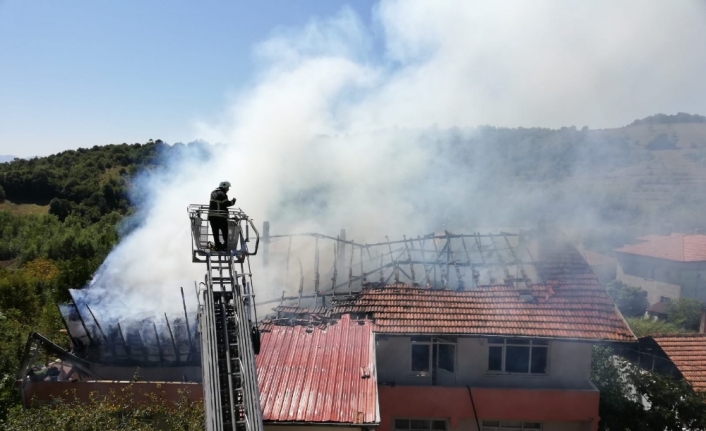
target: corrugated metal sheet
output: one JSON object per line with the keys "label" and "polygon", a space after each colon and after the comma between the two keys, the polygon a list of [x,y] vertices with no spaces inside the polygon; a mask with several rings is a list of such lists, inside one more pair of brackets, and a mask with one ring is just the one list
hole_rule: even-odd
{"label": "corrugated metal sheet", "polygon": [[706,261],[706,235],[695,235],[673,234],[668,236],[651,235],[640,238],[643,242],[637,244],[625,246],[614,251],[620,252],[664,259],[687,262],[696,261]]}
{"label": "corrugated metal sheet", "polygon": [[377,401],[377,384],[375,379],[372,322],[365,320],[352,320],[347,314],[339,320],[331,320],[329,324],[316,327],[297,326],[264,325],[261,350],[256,360],[263,417],[264,421],[351,424],[374,424],[378,422]]}
{"label": "corrugated metal sheet", "polygon": [[685,379],[697,390],[706,391],[706,334],[673,334],[671,335],[659,335],[651,336],[654,340],[679,370]]}
{"label": "corrugated metal sheet", "polygon": [[541,252],[542,261],[536,265],[543,282],[532,284],[482,286],[471,290],[462,291],[415,288],[402,284],[365,289],[355,298],[338,302],[335,311],[341,313],[357,313],[370,315],[375,323],[375,331],[380,333],[431,334],[461,334],[506,335],[620,341],[635,341],[634,336],[603,287],[576,249],[572,247],[545,247]]}

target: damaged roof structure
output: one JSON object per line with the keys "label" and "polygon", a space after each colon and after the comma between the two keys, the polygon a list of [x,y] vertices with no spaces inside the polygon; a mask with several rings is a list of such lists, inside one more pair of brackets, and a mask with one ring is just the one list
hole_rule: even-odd
{"label": "damaged roof structure", "polygon": [[[387,278],[381,277],[382,281],[363,282],[362,289],[352,293],[331,291],[328,308],[318,305],[303,308],[298,297],[283,302],[274,310],[280,318],[350,314],[367,316],[373,321],[376,332],[407,334],[463,334],[549,337],[603,341],[634,341],[635,337],[592,270],[575,247],[567,242],[548,239],[533,243],[515,239],[517,246],[511,246],[510,235],[499,236],[506,247],[481,248],[482,261],[473,263],[467,251],[458,260],[447,262],[445,256],[460,253],[452,250],[451,240],[455,237],[459,243],[463,237],[447,235],[448,241],[435,256],[445,258],[425,264],[424,272],[428,274],[434,270],[428,267],[435,263],[449,272],[441,274],[440,289],[430,285],[412,284],[415,264],[413,259],[392,261]],[[474,272],[474,287],[465,286],[462,272],[450,268],[462,266]],[[451,288],[453,276],[449,274],[456,274],[456,288]],[[396,278],[397,282],[384,283],[391,278]],[[522,261],[520,254],[532,259]],[[377,268],[370,272],[379,273],[381,269]],[[301,295],[311,300],[311,296]]]}
{"label": "damaged roof structure", "polygon": [[[364,428],[380,426],[385,429],[412,430],[411,419],[440,431],[453,431],[467,419],[475,422],[474,428],[498,429],[491,424],[513,421],[551,431],[553,423],[561,429],[598,429],[598,392],[589,380],[591,344],[635,342],[635,336],[583,257],[566,239],[538,231],[524,234],[467,235],[447,233],[367,245],[315,234],[306,237],[315,241],[312,279],[306,284],[304,270],[300,269],[298,288],[283,292],[272,314],[259,324],[262,332],[261,350],[256,359],[261,408],[265,425],[342,425]],[[197,334],[187,335],[189,315],[184,315],[184,327],[174,339],[171,352],[186,352],[165,364],[165,349],[152,354],[151,368],[198,366]],[[121,356],[129,342],[118,337],[104,336],[102,360],[109,357],[112,341],[125,344],[115,357]],[[319,241],[332,241],[333,252],[327,262],[319,248]],[[290,261],[289,251],[286,256],[264,256],[272,265]],[[32,386],[56,393],[46,387],[62,382],[32,382]],[[164,346],[173,337],[156,337],[157,346]],[[84,381],[89,384],[96,379],[88,376]],[[382,352],[395,358],[381,358]]]}

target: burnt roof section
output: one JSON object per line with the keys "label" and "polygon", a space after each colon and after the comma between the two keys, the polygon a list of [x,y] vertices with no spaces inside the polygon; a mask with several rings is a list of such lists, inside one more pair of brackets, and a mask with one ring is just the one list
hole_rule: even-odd
{"label": "burnt roof section", "polygon": [[377,410],[377,384],[374,369],[374,358],[372,324],[369,320],[355,320],[346,314],[339,319],[330,319],[315,326],[293,325],[280,325],[270,322],[262,323],[262,346],[256,362],[263,419],[267,422],[375,425],[379,423],[379,414]]}
{"label": "burnt roof section", "polygon": [[702,391],[706,391],[706,334],[666,334],[654,335],[646,338],[652,338],[677,368],[682,375],[692,386],[695,390]]}
{"label": "burnt roof section", "polygon": [[639,238],[642,242],[635,244],[622,247],[615,250],[617,252],[663,259],[682,262],[689,262],[706,261],[706,235],[671,234],[667,236],[651,235]]}
{"label": "burnt roof section", "polygon": [[402,283],[364,289],[352,298],[335,300],[335,313],[357,313],[369,316],[374,322],[376,332],[394,334],[463,334],[543,337],[607,341],[635,341],[635,337],[603,287],[578,251],[565,241],[543,241],[537,243],[540,260],[535,264],[541,283],[483,285],[466,291],[411,287]]}

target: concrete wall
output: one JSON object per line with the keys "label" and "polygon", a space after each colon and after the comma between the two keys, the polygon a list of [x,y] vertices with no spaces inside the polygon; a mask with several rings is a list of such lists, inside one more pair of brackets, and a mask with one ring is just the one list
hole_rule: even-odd
{"label": "concrete wall", "polygon": [[677,285],[640,277],[634,275],[626,274],[619,264],[617,271],[617,279],[622,282],[630,286],[637,286],[647,292],[647,299],[650,305],[657,303],[663,296],[672,299],[677,299],[681,297],[681,286]]}
{"label": "concrete wall", "polygon": [[[488,371],[488,345],[486,337],[460,337],[457,339],[455,373],[447,377],[440,376],[436,385],[445,386],[500,387],[533,388],[560,388],[590,389],[591,345],[590,343],[552,340],[549,344],[548,375],[500,374]],[[378,382],[383,383],[393,383],[399,385],[432,385],[431,376],[427,373],[416,373],[411,371],[411,337],[386,336],[377,338],[376,346]]]}
{"label": "concrete wall", "polygon": [[706,262],[681,262],[623,253],[616,253],[618,261],[617,279],[629,285],[640,287],[648,293],[648,301],[653,304],[659,301],[661,296],[677,299],[681,297],[698,299],[706,303]]}

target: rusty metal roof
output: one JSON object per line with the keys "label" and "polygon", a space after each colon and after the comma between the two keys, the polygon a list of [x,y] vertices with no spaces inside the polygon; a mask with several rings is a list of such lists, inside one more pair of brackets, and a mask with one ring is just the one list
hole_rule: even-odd
{"label": "rusty metal roof", "polygon": [[377,409],[377,386],[374,368],[374,354],[372,324],[369,320],[353,320],[347,314],[320,326],[306,326],[302,325],[286,326],[269,323],[262,326],[263,331],[261,350],[256,360],[263,420],[271,422],[349,424],[376,424],[380,421]]}
{"label": "rusty metal roof", "polygon": [[639,238],[642,242],[617,249],[615,251],[624,253],[633,254],[657,258],[684,262],[701,261],[706,261],[706,235],[696,235],[672,234],[667,236],[651,235]]}
{"label": "rusty metal roof", "polygon": [[667,334],[663,335],[654,335],[652,338],[678,369],[684,378],[691,384],[694,389],[702,391],[706,391],[706,334]]}
{"label": "rusty metal roof", "polygon": [[368,288],[352,299],[337,301],[335,312],[365,314],[373,319],[376,332],[414,334],[466,334],[526,336],[613,341],[635,341],[635,337],[601,284],[575,248],[560,245],[542,248],[542,260],[536,267],[543,282],[487,285],[464,291],[410,287],[404,284],[389,285],[381,288]]}

